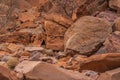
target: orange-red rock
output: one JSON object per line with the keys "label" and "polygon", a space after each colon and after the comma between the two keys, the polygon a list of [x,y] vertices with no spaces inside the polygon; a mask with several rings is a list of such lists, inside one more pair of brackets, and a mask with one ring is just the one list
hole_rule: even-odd
{"label": "orange-red rock", "polygon": [[107,37],[112,31],[112,27],[108,21],[103,19],[90,16],[86,16],[82,17],[79,19],[73,24],[71,26],[66,32],[65,35],[64,43],[65,47],[65,52],[68,53],[72,54],[73,51],[73,54],[77,53],[85,55],[89,55],[93,53],[98,50],[101,46],[101,45],[105,40]]}
{"label": "orange-red rock", "polygon": [[117,18],[115,21],[115,27],[114,25],[115,31],[120,31],[120,18]]}
{"label": "orange-red rock", "polygon": [[28,12],[23,12],[25,13],[21,13],[19,17],[21,18],[19,18],[22,22],[31,21],[35,20],[36,16],[35,18],[35,14],[34,16],[33,14]]}
{"label": "orange-red rock", "polygon": [[110,0],[109,3],[109,7],[119,12],[120,10],[120,0]]}
{"label": "orange-red rock", "polygon": [[10,71],[9,69],[4,67],[0,65],[0,80],[19,80],[16,76],[14,72]]}
{"label": "orange-red rock", "polygon": [[41,62],[37,61],[39,62],[35,61],[24,61],[21,63],[17,65],[19,66],[16,66],[15,71],[20,72],[20,73],[23,72],[25,76],[26,79],[29,80],[42,80],[40,79],[45,80],[90,80],[92,79],[84,75],[77,72],[69,71],[66,70],[55,66],[51,64]]}
{"label": "orange-red rock", "polygon": [[109,23],[110,21],[112,25],[114,22],[119,16],[117,13],[110,11],[102,11],[104,12],[100,12],[97,16],[97,17],[105,19],[109,21]]}
{"label": "orange-red rock", "polygon": [[80,72],[82,70],[92,70],[98,72],[103,72],[114,69],[120,67],[120,63],[119,65],[120,61],[120,53],[105,53],[107,54],[102,54],[94,55],[90,57],[86,58],[81,61],[80,62],[79,68]]}
{"label": "orange-red rock", "polygon": [[104,43],[105,49],[108,51],[106,52],[111,52],[115,53],[120,52],[120,32],[118,31],[115,32],[108,36]]}
{"label": "orange-red rock", "polygon": [[45,21],[44,27],[46,32],[46,36],[47,34],[46,39],[46,48],[49,48],[55,50],[63,50],[63,48],[64,36],[66,29],[66,28],[54,22],[50,21]]}
{"label": "orange-red rock", "polygon": [[120,68],[118,68],[113,70],[107,71],[106,72],[101,74],[97,80],[119,80],[120,78]]}
{"label": "orange-red rock", "polygon": [[30,43],[31,38],[31,34],[29,33],[22,32],[24,33],[20,32],[15,32],[13,33],[0,35],[0,43],[6,43],[4,42],[13,43],[21,43],[26,45]]}
{"label": "orange-red rock", "polygon": [[49,14],[44,16],[46,20],[47,19],[53,21],[59,24],[63,25],[63,26],[68,28],[73,22],[72,19],[66,16],[64,16],[60,14],[55,13],[51,13]]}

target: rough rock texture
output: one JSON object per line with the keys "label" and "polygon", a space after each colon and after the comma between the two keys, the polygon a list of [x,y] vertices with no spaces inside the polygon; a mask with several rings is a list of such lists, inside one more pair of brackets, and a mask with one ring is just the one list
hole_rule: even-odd
{"label": "rough rock texture", "polygon": [[45,25],[44,28],[45,26],[46,36],[46,48],[49,48],[55,50],[63,50],[64,46],[63,48],[64,42],[64,35],[66,31],[66,28],[60,25],[50,21],[45,21]]}
{"label": "rough rock texture", "polygon": [[0,80],[20,80],[18,79],[17,78],[15,74],[13,74],[15,73],[6,68],[2,66],[0,66]]}
{"label": "rough rock texture", "polygon": [[120,12],[120,0],[110,0],[109,3],[110,8],[111,8],[119,12]]}
{"label": "rough rock texture", "polygon": [[70,18],[66,16],[62,16],[61,14],[53,13],[52,13],[48,15],[43,16],[46,18],[44,19],[46,19],[57,23],[63,26],[64,27],[68,28],[73,22],[74,21]]}
{"label": "rough rock texture", "polygon": [[120,67],[120,63],[119,65],[120,61],[120,53],[109,53],[105,54],[102,54],[94,55],[85,59],[86,60],[80,61],[80,70],[79,68],[80,72],[82,70],[91,70],[99,72],[103,72],[114,69],[118,67]]}
{"label": "rough rock texture", "polygon": [[26,80],[92,80],[86,76],[82,75],[79,73],[71,72],[71,73],[68,71],[58,67],[52,65],[47,63],[40,62],[38,61],[39,62],[31,61],[25,61],[21,63],[17,66],[16,66],[15,70],[18,72],[23,72],[25,75]]}
{"label": "rough rock texture", "polygon": [[[57,15],[62,16],[63,19],[67,18],[65,19],[68,21],[67,19],[71,20],[68,18],[67,17],[73,18],[71,19],[74,20],[75,20],[81,16],[86,15],[96,14],[98,12],[106,9],[107,7],[107,0],[101,0],[103,1],[99,0],[88,0],[90,1],[86,0],[71,0],[73,1],[69,0],[53,0],[49,1],[45,4],[47,5],[42,7],[42,8],[45,13],[46,11],[45,15],[46,13],[47,17],[44,18],[47,18],[48,17],[49,19],[57,21],[61,19],[56,20],[58,19],[53,16],[50,15],[58,13],[57,14]],[[71,24],[69,23],[64,23],[67,24]],[[48,6],[50,7],[45,7]]]}
{"label": "rough rock texture", "polygon": [[97,80],[119,80],[120,78],[120,68],[118,68],[113,70],[107,71],[106,72],[101,74]]}
{"label": "rough rock texture", "polygon": [[0,43],[8,42],[11,43],[21,43],[25,45],[29,44],[30,43],[31,35],[33,35],[29,33],[25,33],[19,32],[21,33],[15,32],[14,33],[8,34],[6,34],[0,35]]}
{"label": "rough rock texture", "polygon": [[76,52],[80,54],[89,55],[94,52],[98,50],[101,46],[101,45],[109,34],[112,32],[112,27],[109,23],[109,22],[103,19],[98,18],[89,16],[86,16],[82,17],[78,20],[69,28],[65,34],[65,52],[68,53]]}
{"label": "rough rock texture", "polygon": [[108,20],[110,22],[112,23],[110,24],[113,24],[116,18],[117,19],[119,16],[119,14],[114,13],[116,12],[108,11],[104,11],[102,12],[101,12],[97,15],[96,16],[100,18]]}
{"label": "rough rock texture", "polygon": [[88,0],[90,1],[86,0],[82,0],[82,4],[80,0],[81,5],[78,7],[78,8],[76,12],[78,13],[75,15],[79,16],[77,17],[85,15],[90,15],[98,13],[98,12],[106,9],[107,7],[107,0]]}
{"label": "rough rock texture", "polygon": [[104,45],[106,50],[108,51],[106,52],[112,52],[117,53],[115,52],[120,52],[120,32],[118,31],[115,32],[108,36],[108,37],[105,41]]}
{"label": "rough rock texture", "polygon": [[120,18],[118,18],[115,20],[115,24],[114,27],[115,31],[120,31]]}

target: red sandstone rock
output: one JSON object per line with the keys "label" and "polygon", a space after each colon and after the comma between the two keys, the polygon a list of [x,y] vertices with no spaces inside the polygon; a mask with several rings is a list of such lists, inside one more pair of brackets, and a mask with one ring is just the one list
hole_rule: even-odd
{"label": "red sandstone rock", "polygon": [[65,41],[64,39],[65,45],[65,52],[68,53],[72,54],[73,51],[73,54],[77,53],[85,55],[89,55],[96,51],[100,48],[102,43],[104,42],[107,37],[112,31],[112,27],[109,22],[103,19],[98,18],[89,16],[86,16],[82,17],[79,19],[73,24],[72,25],[66,32],[65,35]]}
{"label": "red sandstone rock", "polygon": [[14,73],[15,72],[10,71],[9,69],[2,66],[0,66],[0,80],[19,80]]}
{"label": "red sandstone rock", "polygon": [[35,80],[42,80],[40,79],[45,80],[92,80],[92,79],[86,76],[84,76],[84,75],[77,72],[68,71],[61,68],[55,66],[51,64],[41,62],[37,61],[39,62],[35,61],[25,61],[19,64],[18,65],[17,67],[16,65],[15,71],[19,72],[22,73],[20,72],[24,73],[25,76],[27,80],[32,80],[30,79]]}
{"label": "red sandstone rock", "polygon": [[50,21],[45,21],[44,27],[46,32],[46,36],[47,34],[46,39],[46,48],[49,48],[55,50],[63,50],[64,46],[63,48],[64,36],[66,29],[66,28],[54,22]]}

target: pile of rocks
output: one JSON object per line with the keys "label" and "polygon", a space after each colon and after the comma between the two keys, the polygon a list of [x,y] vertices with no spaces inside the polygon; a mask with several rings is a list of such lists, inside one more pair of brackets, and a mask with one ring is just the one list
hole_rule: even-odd
{"label": "pile of rocks", "polygon": [[0,0],[0,58],[0,80],[119,80],[120,78],[120,0]]}

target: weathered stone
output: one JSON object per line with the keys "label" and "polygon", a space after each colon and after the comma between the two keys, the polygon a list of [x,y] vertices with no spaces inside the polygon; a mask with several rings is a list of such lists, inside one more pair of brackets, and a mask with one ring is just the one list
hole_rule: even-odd
{"label": "weathered stone", "polygon": [[120,0],[110,0],[109,3],[109,7],[119,12],[120,12]]}
{"label": "weathered stone", "polygon": [[98,50],[101,46],[101,45],[107,37],[112,31],[112,27],[109,22],[103,19],[98,18],[89,16],[85,16],[83,17],[82,17],[78,20],[66,31],[65,36],[64,45],[65,43],[65,52],[68,53],[77,53],[85,55],[89,55],[93,53]]}
{"label": "weathered stone", "polygon": [[88,77],[76,72],[70,72],[61,68],[55,66],[47,63],[32,61],[25,61],[19,64],[18,65],[17,67],[16,65],[15,71],[24,73],[26,79],[29,80],[42,80],[40,79],[45,80],[90,80],[92,79]]}
{"label": "weathered stone", "polygon": [[73,22],[71,18],[64,16],[56,13],[52,13],[48,15],[43,16],[45,17],[45,19],[53,21],[59,24],[64,25],[62,26],[68,28]]}
{"label": "weathered stone", "polygon": [[69,56],[63,57],[61,59],[60,58],[56,64],[57,66],[62,67],[66,69],[72,70],[79,71],[79,62],[82,61],[87,58],[87,56],[79,55],[74,55],[73,57]]}
{"label": "weathered stone", "polygon": [[1,49],[0,54],[0,59],[4,56],[10,54],[9,52],[3,51]]}
{"label": "weathered stone", "polygon": [[66,29],[66,28],[58,24],[51,21],[45,21],[45,26],[44,26],[46,33],[47,37],[46,35],[46,48],[49,48],[55,50],[63,50],[63,48],[64,36]]}
{"label": "weathered stone", "polygon": [[22,47],[18,45],[11,43],[9,45],[8,43],[7,49],[11,50],[9,51],[13,53],[20,50],[21,48],[22,50]]}
{"label": "weathered stone", "polygon": [[26,10],[31,8],[32,6],[25,0],[17,0],[16,3],[18,8],[22,10]]}
{"label": "weathered stone", "polygon": [[120,68],[118,68],[113,70],[107,71],[106,72],[101,74],[97,80],[119,80],[120,78]]}
{"label": "weathered stone", "polygon": [[86,58],[82,58],[84,59],[80,61],[80,66],[79,64],[80,69],[79,67],[80,72],[82,70],[92,70],[98,72],[103,72],[114,69],[120,67],[120,63],[119,65],[120,61],[120,53],[108,53],[106,54],[102,54],[94,55],[90,57]]}
{"label": "weathered stone", "polygon": [[118,18],[115,20],[115,24],[114,27],[115,31],[120,31],[120,18]]}
{"label": "weathered stone", "polygon": [[10,71],[9,69],[2,66],[0,66],[0,80],[20,80],[18,79],[17,78],[14,72]]}
{"label": "weathered stone", "polygon": [[113,24],[115,20],[116,19],[120,16],[116,13],[111,11],[102,11],[104,12],[100,12],[97,16],[97,17],[105,19],[109,21],[109,23],[110,21],[112,25]]}
{"label": "weathered stone", "polygon": [[19,17],[19,18],[22,22],[31,21],[35,20],[36,19],[35,15],[29,12],[23,12],[25,13],[21,13]]}
{"label": "weathered stone", "polygon": [[29,44],[31,39],[31,35],[33,35],[29,33],[15,32],[13,33],[0,35],[0,43],[6,43],[4,42],[13,43],[21,43],[25,45]]}
{"label": "weathered stone", "polygon": [[114,52],[115,53],[120,52],[120,32],[118,31],[115,32],[108,36],[105,42],[104,43],[105,48],[107,51],[108,52]]}
{"label": "weathered stone", "polygon": [[73,16],[76,16],[78,18],[81,16],[86,15],[90,15],[95,14],[99,12],[107,9],[107,0],[88,0],[90,1],[86,0],[79,0],[79,4],[77,5],[79,5],[73,12]]}

